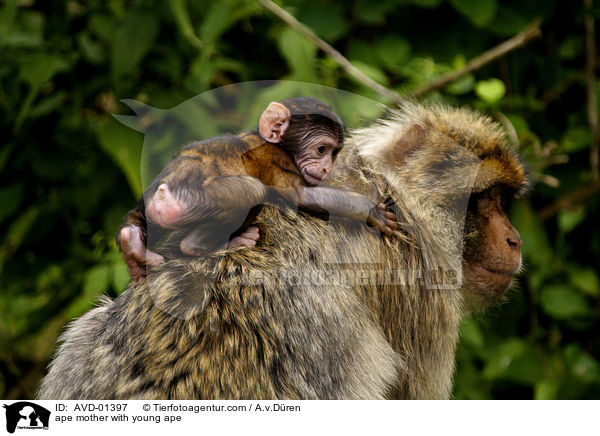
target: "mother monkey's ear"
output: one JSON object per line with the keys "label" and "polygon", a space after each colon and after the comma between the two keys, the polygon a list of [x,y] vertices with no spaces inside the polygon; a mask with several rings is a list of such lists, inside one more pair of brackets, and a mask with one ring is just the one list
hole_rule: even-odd
{"label": "mother monkey's ear", "polygon": [[271,143],[280,143],[289,125],[291,118],[291,114],[288,108],[284,105],[278,102],[271,102],[269,105],[261,115],[259,121],[259,133],[264,140]]}
{"label": "mother monkey's ear", "polygon": [[415,124],[411,124],[398,140],[388,151],[384,157],[384,161],[399,166],[403,165],[408,157],[410,155],[424,144],[427,138],[427,132],[425,126],[418,122],[413,123]]}

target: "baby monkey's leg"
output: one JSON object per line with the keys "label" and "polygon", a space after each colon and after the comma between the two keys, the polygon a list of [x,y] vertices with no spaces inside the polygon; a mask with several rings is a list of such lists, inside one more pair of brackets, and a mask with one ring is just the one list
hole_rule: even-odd
{"label": "baby monkey's leg", "polygon": [[[254,246],[259,237],[257,227],[244,229],[230,241],[231,236],[244,225],[249,212],[253,207],[266,203],[268,189],[260,180],[249,176],[221,176],[212,179],[194,191],[173,193],[166,187],[159,187],[148,208],[148,216],[162,226],[191,227],[191,232],[181,240],[180,251],[187,255],[197,256],[230,246]],[[186,187],[189,191],[194,188]]]}

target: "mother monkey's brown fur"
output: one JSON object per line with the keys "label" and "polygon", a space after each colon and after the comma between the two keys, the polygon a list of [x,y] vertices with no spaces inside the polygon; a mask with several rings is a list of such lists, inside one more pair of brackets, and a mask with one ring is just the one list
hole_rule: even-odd
{"label": "mother monkey's brown fur", "polygon": [[[519,234],[507,219],[502,202],[527,187],[526,173],[518,157],[507,146],[498,126],[489,119],[465,110],[409,105],[386,120],[356,133],[343,155],[333,184],[367,195],[374,203],[388,196],[395,202],[400,229],[393,240],[379,238],[359,222],[345,219],[328,223],[303,213],[295,214],[269,207],[258,215],[264,232],[264,246],[228,252],[222,257],[170,261],[156,268],[147,281],[133,286],[114,301],[106,300],[68,328],[40,391],[40,398],[218,398],[448,398],[451,393],[455,350],[460,320],[472,304],[481,304],[499,299],[521,264]],[[351,272],[367,271],[345,281],[338,273],[349,264]],[[385,274],[396,271],[395,281],[386,280]],[[444,280],[432,280],[434,270],[440,272]]]}

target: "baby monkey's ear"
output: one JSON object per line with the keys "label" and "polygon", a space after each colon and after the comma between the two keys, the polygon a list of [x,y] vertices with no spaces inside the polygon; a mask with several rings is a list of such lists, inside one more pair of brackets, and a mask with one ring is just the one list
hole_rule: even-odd
{"label": "baby monkey's ear", "polygon": [[264,112],[261,115],[259,122],[259,132],[262,138],[268,142],[273,143],[278,143],[282,141],[282,138],[289,126],[291,118],[291,114],[288,108],[282,104],[277,102],[271,102]]}

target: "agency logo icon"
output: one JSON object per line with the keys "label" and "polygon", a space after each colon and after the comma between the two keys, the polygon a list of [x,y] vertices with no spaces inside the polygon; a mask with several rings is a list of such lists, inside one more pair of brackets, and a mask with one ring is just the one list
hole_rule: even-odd
{"label": "agency logo icon", "polygon": [[31,402],[22,401],[7,405],[2,405],[6,410],[6,428],[9,433],[14,433],[16,429],[25,429],[29,430],[34,429],[48,429],[49,421],[51,412],[43,407]]}

